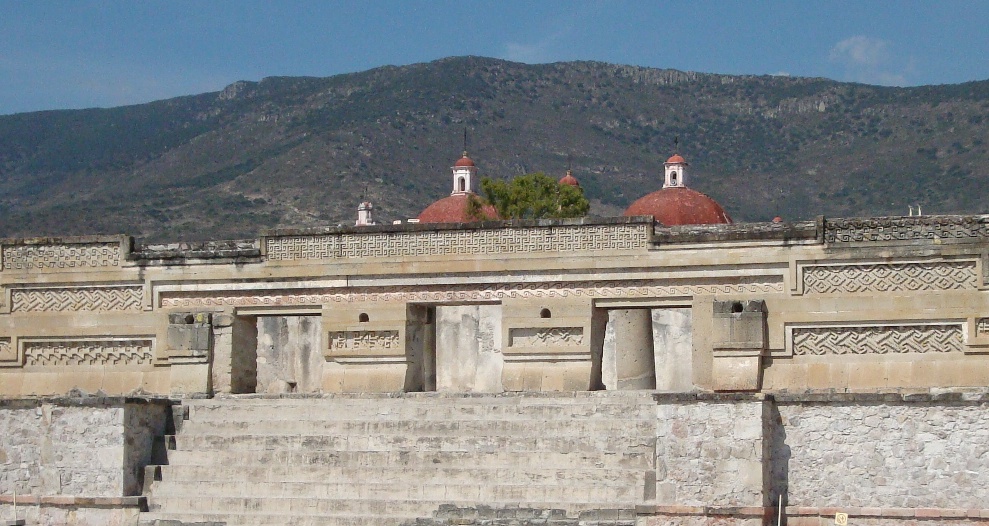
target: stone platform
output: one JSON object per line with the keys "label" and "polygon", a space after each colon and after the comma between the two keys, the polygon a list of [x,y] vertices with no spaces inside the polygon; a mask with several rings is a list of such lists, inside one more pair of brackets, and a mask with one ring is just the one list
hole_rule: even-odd
{"label": "stone platform", "polygon": [[140,525],[213,522],[236,525],[410,525],[427,519],[429,524],[447,524],[454,517],[526,518],[565,521],[558,524],[633,524],[635,505],[642,504],[653,487],[656,406],[649,392],[611,393],[578,392],[567,395],[463,395],[421,394],[278,398],[258,396],[186,401],[188,419],[169,440],[168,465],[150,468],[147,483],[150,513],[142,514]]}

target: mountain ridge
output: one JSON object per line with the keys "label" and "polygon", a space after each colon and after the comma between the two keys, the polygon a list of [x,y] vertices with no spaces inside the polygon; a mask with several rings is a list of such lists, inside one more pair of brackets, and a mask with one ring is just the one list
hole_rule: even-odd
{"label": "mountain ridge", "polygon": [[362,197],[373,201],[379,221],[413,217],[430,203],[450,193],[450,167],[459,156],[464,127],[470,131],[469,151],[485,176],[508,177],[537,170],[562,177],[569,161],[593,203],[593,215],[617,215],[634,199],[662,186],[662,162],[672,153],[673,137],[681,137],[681,151],[692,165],[686,184],[717,199],[736,220],[803,219],[818,215],[899,215],[918,203],[937,214],[985,212],[981,191],[989,177],[986,126],[989,122],[989,81],[911,88],[879,87],[814,78],[698,73],[587,61],[530,65],[480,57],[452,57],[408,66],[387,66],[331,77],[275,77],[233,83],[220,91],[108,109],[56,110],[0,116],[0,234],[5,237],[126,232],[151,240],[249,237],[266,228],[352,223]]}

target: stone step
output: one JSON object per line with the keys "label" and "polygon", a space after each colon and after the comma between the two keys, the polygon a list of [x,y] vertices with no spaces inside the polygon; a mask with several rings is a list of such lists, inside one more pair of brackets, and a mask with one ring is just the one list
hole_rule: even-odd
{"label": "stone step", "polygon": [[283,514],[193,513],[143,513],[138,526],[347,526],[423,526],[461,524],[488,524],[494,526],[515,526],[528,525],[555,526],[634,526],[634,509],[618,509],[594,510],[570,516],[558,509],[508,508],[492,508],[484,506],[458,509],[453,512],[447,511],[449,506],[444,505],[433,514],[440,517],[409,517],[385,515],[365,516],[333,515],[311,515],[303,516]]}
{"label": "stone step", "polygon": [[592,419],[650,420],[655,418],[655,404],[622,403],[615,401],[574,404],[541,403],[537,404],[489,404],[473,403],[447,406],[437,402],[423,403],[377,405],[375,400],[366,400],[357,402],[329,403],[319,400],[309,404],[303,404],[294,399],[291,404],[281,404],[270,406],[224,402],[215,403],[205,402],[190,405],[190,418],[196,421],[254,421],[258,419],[258,411],[264,411],[266,420],[313,420],[317,421],[358,419],[395,420],[411,419],[426,420],[485,420],[540,419],[561,420],[577,418]]}
{"label": "stone step", "polygon": [[[241,514],[315,516],[362,516],[429,517],[442,505],[477,506],[478,497],[460,494],[453,494],[435,499],[404,500],[394,498],[378,499],[345,499],[273,498],[209,497],[161,497],[150,504],[151,513],[167,509],[169,513],[192,514]],[[575,515],[586,509],[634,508],[635,502],[621,502],[573,499],[566,502],[546,502],[526,500],[524,488],[519,488],[517,499],[507,499],[499,501],[490,498],[484,499],[485,504],[494,507],[519,507],[564,509],[568,514]]]}
{"label": "stone step", "polygon": [[583,467],[579,469],[553,469],[540,466],[520,466],[500,468],[492,468],[475,466],[457,467],[438,467],[398,473],[390,467],[308,466],[304,469],[294,465],[241,466],[230,470],[218,470],[212,466],[166,465],[161,467],[164,484],[183,483],[202,485],[227,482],[258,481],[311,484],[331,481],[335,482],[364,483],[412,479],[421,484],[447,483],[452,484],[475,483],[479,481],[497,484],[569,484],[577,486],[591,484],[606,486],[642,485],[646,472],[641,469],[623,469],[617,468],[599,469]]}
{"label": "stone step", "polygon": [[388,499],[396,501],[411,500],[415,501],[426,500],[476,501],[488,503],[530,501],[566,503],[586,501],[590,498],[617,503],[634,503],[643,500],[642,480],[622,485],[608,484],[601,480],[582,483],[536,484],[523,482],[503,483],[487,480],[476,479],[471,482],[453,482],[413,483],[409,481],[375,482],[358,480],[310,483],[272,481],[202,482],[162,482],[153,489],[154,501],[159,503],[172,497],[207,498],[284,499],[312,499],[316,500],[337,499],[357,500],[362,499]]}
{"label": "stone step", "polygon": [[202,422],[191,420],[182,425],[182,435],[206,434],[217,435],[269,434],[274,435],[413,435],[436,436],[470,435],[477,436],[505,435],[514,436],[651,436],[655,435],[655,423],[635,420],[630,421],[614,419],[600,420],[542,420],[538,419],[501,421],[409,420],[381,421],[368,419],[325,421],[297,420],[288,421],[259,420],[255,421],[223,422]]}
{"label": "stone step", "polygon": [[654,403],[655,391],[645,390],[598,391],[514,392],[492,393],[440,392],[396,392],[374,393],[294,393],[272,394],[218,394],[212,399],[190,399],[183,402],[189,404],[234,403],[243,405],[256,404],[267,406],[274,404],[286,404],[339,403],[371,401],[381,404],[399,404],[428,403],[451,404],[498,404],[519,405],[549,403],[566,404],[616,401],[621,402],[636,401],[646,403]]}
{"label": "stone step", "polygon": [[596,452],[574,452],[568,453],[537,451],[477,451],[473,452],[453,451],[351,451],[329,452],[269,451],[169,451],[168,463],[172,465],[197,465],[223,468],[262,467],[273,464],[298,466],[389,467],[398,470],[414,470],[423,468],[462,467],[505,468],[517,466],[540,466],[550,469],[606,468],[651,469],[654,464],[654,451],[649,447],[641,450],[602,455]]}
{"label": "stone step", "polygon": [[368,435],[213,435],[201,434],[189,435],[183,434],[175,437],[176,450],[191,451],[219,450],[224,451],[292,450],[301,452],[324,451],[456,451],[477,452],[500,451],[539,451],[568,453],[576,451],[597,452],[603,454],[609,454],[654,447],[655,437],[604,436],[558,437],[500,435],[476,436]]}
{"label": "stone step", "polygon": [[150,512],[142,513],[137,526],[415,526],[416,517],[379,515],[371,516],[323,515],[302,515],[247,513],[201,513]]}

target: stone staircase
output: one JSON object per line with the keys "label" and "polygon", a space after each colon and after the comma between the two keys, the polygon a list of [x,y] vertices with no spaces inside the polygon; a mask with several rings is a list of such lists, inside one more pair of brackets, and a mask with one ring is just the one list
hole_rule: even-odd
{"label": "stone staircase", "polygon": [[166,526],[200,524],[304,526],[315,525],[352,526],[482,524],[486,517],[514,524],[634,524],[634,506],[642,502],[655,460],[656,408],[649,392],[582,392],[559,394],[456,395],[432,393],[274,398],[255,395],[183,402],[188,414],[174,437],[167,437],[167,465],[148,469],[146,488],[150,511],[141,515],[141,526]]}

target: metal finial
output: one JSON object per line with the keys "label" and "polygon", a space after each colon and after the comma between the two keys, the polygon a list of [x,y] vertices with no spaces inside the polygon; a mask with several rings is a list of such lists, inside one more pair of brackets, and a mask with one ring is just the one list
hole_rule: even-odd
{"label": "metal finial", "polygon": [[467,144],[468,138],[467,133],[467,129],[465,126],[463,133],[463,145],[464,157],[468,156],[467,155]]}
{"label": "metal finial", "polygon": [[674,152],[675,154],[679,154],[679,147],[678,149],[679,141],[679,137],[680,136],[676,135],[674,141]]}

